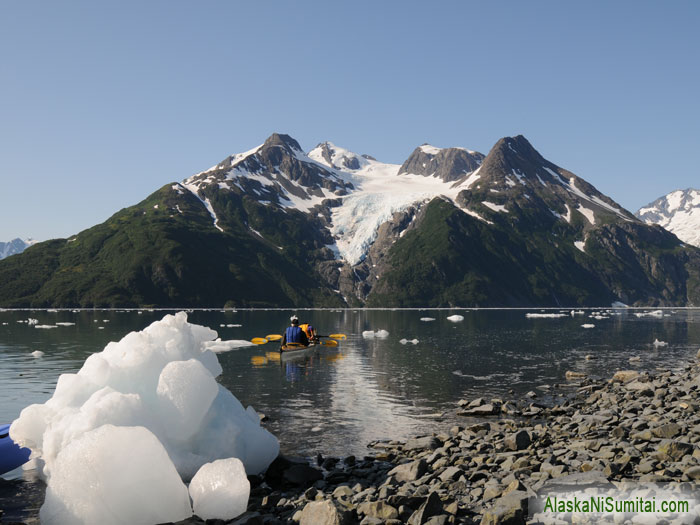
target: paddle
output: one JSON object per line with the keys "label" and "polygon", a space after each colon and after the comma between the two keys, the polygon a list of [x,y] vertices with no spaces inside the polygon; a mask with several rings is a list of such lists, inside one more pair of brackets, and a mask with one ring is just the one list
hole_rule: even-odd
{"label": "paddle", "polygon": [[[252,339],[251,342],[257,345],[261,345],[271,341],[278,341],[282,339],[282,335],[276,334],[269,334],[264,337],[257,337]],[[320,335],[316,337],[323,338],[330,338],[334,339],[343,340],[347,339],[346,334],[338,333],[340,334]],[[319,341],[320,345],[331,346],[338,346],[338,342],[334,340],[328,341]]]}
{"label": "paddle", "polygon": [[323,337],[341,340],[343,340],[347,339],[346,335],[341,333],[337,333],[339,334],[321,335],[316,336],[319,337]]}

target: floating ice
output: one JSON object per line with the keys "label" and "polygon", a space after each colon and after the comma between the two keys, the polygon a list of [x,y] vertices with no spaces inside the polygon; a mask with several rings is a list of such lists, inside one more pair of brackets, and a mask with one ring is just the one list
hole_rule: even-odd
{"label": "floating ice", "polygon": [[[140,485],[141,468],[137,462],[152,468],[152,460],[135,460],[133,451],[152,438],[162,448],[170,468],[187,482],[203,465],[219,459],[239,458],[249,475],[264,471],[279,453],[279,441],[261,426],[259,418],[252,406],[245,409],[235,397],[214,379],[223,371],[215,354],[207,346],[218,334],[208,328],[188,323],[186,314],[181,312],[175,315],[167,315],[140,332],[132,332],[118,342],[109,343],[102,352],[91,355],[77,374],[64,374],[59,377],[54,394],[46,403],[32,405],[24,409],[10,429],[12,440],[30,449],[51,494],[48,508],[80,509],[79,515],[90,517],[77,519],[57,510],[54,523],[112,523],[107,519],[92,519],[102,509],[122,508],[123,500],[119,490],[102,490],[107,487]],[[141,489],[143,503],[158,512],[160,502],[167,502],[170,498],[160,496],[162,488],[153,479],[160,479],[160,473]],[[99,461],[94,467],[84,466],[81,451],[84,438]],[[176,521],[183,518],[145,512],[148,523]],[[107,426],[121,432],[126,426],[132,430],[117,435],[115,430],[102,430],[99,441],[91,435]],[[121,515],[121,522],[145,522]],[[94,475],[83,469],[95,468]],[[110,445],[119,440],[119,447]]]}
{"label": "floating ice", "polygon": [[192,515],[187,489],[169,458],[163,446],[150,431],[142,427],[121,427],[110,425],[103,425],[80,436],[67,445],[53,462],[45,500],[40,512],[41,524],[87,524],[114,525],[126,523],[149,524],[178,521],[188,518]]}
{"label": "floating ice", "polygon": [[427,322],[433,321],[437,320],[435,318],[427,317],[424,317],[420,318],[420,321]]}
{"label": "floating ice", "polygon": [[29,318],[28,317],[27,321],[26,321],[28,325],[37,325],[39,321],[37,319]]}
{"label": "floating ice", "polygon": [[44,356],[44,352],[37,350],[35,351],[34,351],[30,354],[35,358],[39,358]]}
{"label": "floating ice", "polygon": [[71,322],[56,322],[58,323],[54,323],[58,326],[73,326],[77,323]]}
{"label": "floating ice", "polygon": [[640,318],[643,317],[655,317],[659,318],[663,317],[663,311],[661,310],[654,310],[656,311],[637,313],[634,315]]}
{"label": "floating ice", "polygon": [[226,340],[222,341],[218,339],[214,341],[210,341],[205,343],[205,348],[212,351],[212,352],[219,353],[225,352],[245,347],[256,346],[249,341],[245,340]]}
{"label": "floating ice", "polygon": [[193,477],[189,487],[189,493],[192,499],[195,514],[203,519],[218,519],[229,520],[238,516],[246,511],[250,490],[250,484],[246,476],[246,472],[240,460],[235,458],[222,459],[203,465]]}
{"label": "floating ice", "polygon": [[654,340],[653,345],[655,347],[663,347],[668,346],[668,343],[657,339]]}
{"label": "floating ice", "polygon": [[57,326],[55,325],[40,325],[36,324],[33,326],[37,329],[50,329],[57,328]]}
{"label": "floating ice", "polygon": [[418,339],[408,340],[404,338],[399,341],[402,345],[406,345],[407,343],[411,343],[415,345],[419,343],[419,341]]}
{"label": "floating ice", "polygon": [[596,327],[595,326],[595,324],[582,324],[581,327],[584,328],[588,329]]}
{"label": "floating ice", "polygon": [[383,339],[389,336],[389,332],[385,330],[381,329],[376,331],[376,332],[371,330],[362,332],[362,336],[369,339],[374,338],[378,338]]}
{"label": "floating ice", "polygon": [[563,313],[526,313],[526,318],[558,318],[567,317],[567,314]]}
{"label": "floating ice", "polygon": [[464,320],[464,317],[460,315],[454,315],[447,317],[447,321],[448,320],[452,322],[459,322]]}

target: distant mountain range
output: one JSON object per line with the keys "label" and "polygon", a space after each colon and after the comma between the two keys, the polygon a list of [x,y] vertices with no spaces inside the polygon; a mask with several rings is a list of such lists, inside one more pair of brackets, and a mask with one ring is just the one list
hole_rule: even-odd
{"label": "distant mountain range", "polygon": [[69,238],[44,242],[23,254],[0,262],[0,306],[222,306],[255,307],[320,306],[425,307],[450,306],[559,306],[608,305],[617,301],[632,305],[700,305],[700,249],[686,245],[662,227],[646,224],[579,177],[543,158],[522,135],[500,139],[487,155],[462,148],[438,148],[427,144],[417,147],[403,164],[387,164],[324,142],[307,153],[288,135],[273,134],[261,146],[229,157],[205,171],[178,182],[168,183],[135,206],[121,210],[105,222]]}
{"label": "distant mountain range", "polygon": [[0,242],[0,259],[3,259],[11,255],[14,255],[22,252],[28,247],[38,242],[30,238],[26,240],[16,238],[8,242]]}
{"label": "distant mountain range", "polygon": [[682,241],[700,248],[700,190],[694,189],[688,189],[674,191],[637,210],[636,216],[648,224],[658,224],[674,234]]}

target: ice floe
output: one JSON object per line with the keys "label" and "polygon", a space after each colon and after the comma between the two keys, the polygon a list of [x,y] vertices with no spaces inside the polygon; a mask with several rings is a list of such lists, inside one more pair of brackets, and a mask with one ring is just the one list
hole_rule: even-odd
{"label": "ice floe", "polygon": [[385,330],[381,329],[376,331],[369,330],[367,331],[363,331],[362,334],[363,338],[372,339],[372,338],[376,338],[383,339],[388,337],[389,336],[389,332]]}
{"label": "ice floe", "polygon": [[[64,374],[59,377],[53,396],[44,404],[35,404],[25,408],[9,430],[14,442],[32,449],[32,459],[42,478],[47,481],[47,497],[41,512],[42,523],[62,524],[155,523],[178,521],[193,514],[184,481],[190,480],[204,465],[220,459],[239,458],[249,475],[264,471],[279,453],[278,439],[261,427],[259,418],[252,406],[245,409],[238,399],[214,379],[223,371],[216,356],[206,345],[218,336],[214,330],[187,322],[187,314],[180,312],[153,323],[143,331],[130,333],[119,341],[109,343],[103,351],[90,355],[77,374]],[[246,483],[245,473],[229,473],[224,482],[238,486]]]}
{"label": "ice floe", "polygon": [[464,317],[460,315],[455,315],[457,314],[447,317],[447,321],[448,320],[452,322],[459,322],[464,320]]}

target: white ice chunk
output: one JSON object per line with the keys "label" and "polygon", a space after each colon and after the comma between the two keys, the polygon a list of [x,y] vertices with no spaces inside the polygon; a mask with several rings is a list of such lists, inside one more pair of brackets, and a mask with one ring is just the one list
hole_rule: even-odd
{"label": "white ice chunk", "polygon": [[193,477],[189,487],[189,492],[193,502],[194,513],[201,518],[206,520],[213,519],[230,520],[238,516],[246,511],[250,490],[250,484],[246,476],[246,472],[240,460],[236,458],[227,458],[203,465]]}
{"label": "white ice chunk", "polygon": [[226,340],[222,341],[218,338],[216,341],[206,342],[205,347],[215,353],[221,353],[246,347],[253,346],[255,345],[249,341],[245,340]]}
{"label": "white ice chunk", "polygon": [[[249,474],[257,474],[266,469],[279,453],[279,441],[261,426],[253,408],[246,410],[234,396],[213,379],[223,371],[217,357],[206,345],[218,335],[209,328],[188,323],[186,314],[181,312],[175,315],[167,315],[140,332],[132,332],[118,342],[109,343],[102,352],[91,355],[77,374],[64,374],[59,377],[53,396],[44,404],[29,405],[11,425],[10,433],[14,442],[30,448],[41,476],[51,489],[55,479],[62,479],[67,486],[59,489],[65,509],[80,508],[85,515],[96,516],[103,504],[101,498],[83,499],[81,493],[83,480],[79,468],[73,478],[56,474],[63,458],[88,434],[106,425],[122,428],[142,427],[157,439],[182,479],[187,481],[205,464],[224,458],[238,457]],[[138,475],[126,469],[127,476],[119,479],[112,471],[103,474],[110,484],[139,485]],[[171,517],[147,518],[145,522],[152,523],[178,520]],[[131,455],[120,460],[125,465],[136,461]],[[127,516],[121,518],[124,523],[143,522]],[[110,521],[88,520],[93,523],[111,523]],[[151,497],[156,508],[161,501]],[[75,487],[68,487],[71,478]]]}
{"label": "white ice chunk", "polygon": [[663,311],[661,310],[654,310],[656,311],[637,313],[634,315],[640,318],[643,317],[654,317],[659,318],[663,317]]}
{"label": "white ice chunk", "polygon": [[187,488],[181,479],[162,445],[152,433],[143,427],[118,427],[111,425],[105,425],[83,435],[64,449],[54,463],[45,501],[40,511],[40,522],[45,525],[114,525],[127,523],[144,525],[184,520],[192,515]]}
{"label": "white ice chunk", "polygon": [[163,422],[166,427],[166,433],[174,439],[187,440],[197,431],[204,417],[218,393],[218,386],[214,378],[201,362],[194,359],[172,362],[165,366],[160,375],[157,390]]}
{"label": "white ice chunk", "polygon": [[563,313],[526,313],[526,318],[558,318],[567,317],[567,314]]}
{"label": "white ice chunk", "polygon": [[596,326],[593,324],[582,324],[580,327],[588,329],[593,328]]}
{"label": "white ice chunk", "polygon": [[424,317],[420,318],[420,321],[427,322],[435,321],[436,320],[435,318],[427,317]]}
{"label": "white ice chunk", "polygon": [[457,314],[447,317],[447,321],[448,320],[452,322],[459,322],[464,320],[464,317],[460,315],[456,315]]}
{"label": "white ice chunk", "polygon": [[669,345],[667,344],[669,343],[655,339],[653,343],[653,346],[658,348],[659,347],[664,347]]}
{"label": "white ice chunk", "polygon": [[34,351],[30,354],[35,358],[39,358],[44,356],[44,352],[37,350],[35,351]]}
{"label": "white ice chunk", "polygon": [[381,339],[385,338],[389,336],[389,332],[385,330],[381,329],[376,331],[376,332],[371,330],[362,332],[362,336],[365,338],[381,338]]}

